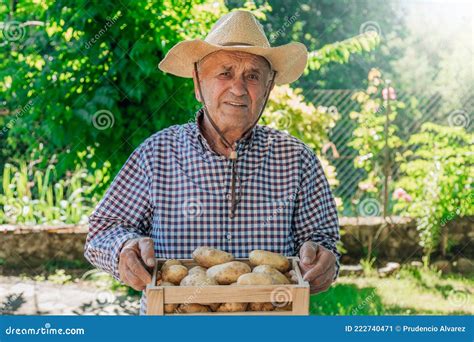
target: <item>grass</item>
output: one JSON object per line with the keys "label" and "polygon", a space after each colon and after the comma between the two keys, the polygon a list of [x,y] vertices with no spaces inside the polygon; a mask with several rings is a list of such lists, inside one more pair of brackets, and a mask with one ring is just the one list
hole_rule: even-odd
{"label": "grass", "polygon": [[474,278],[455,275],[443,276],[438,272],[428,269],[418,269],[410,267],[404,267],[396,276],[385,278],[379,278],[375,276],[349,277],[340,277],[336,283],[326,292],[311,296],[310,312],[314,315],[418,315],[474,315]]}

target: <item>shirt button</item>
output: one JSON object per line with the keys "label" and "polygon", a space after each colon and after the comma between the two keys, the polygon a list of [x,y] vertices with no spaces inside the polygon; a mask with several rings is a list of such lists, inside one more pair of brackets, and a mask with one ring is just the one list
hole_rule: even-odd
{"label": "shirt button", "polygon": [[232,235],[229,233],[226,234],[226,238],[229,242],[232,238]]}
{"label": "shirt button", "polygon": [[226,194],[226,199],[229,200],[231,199],[231,195],[230,194]]}

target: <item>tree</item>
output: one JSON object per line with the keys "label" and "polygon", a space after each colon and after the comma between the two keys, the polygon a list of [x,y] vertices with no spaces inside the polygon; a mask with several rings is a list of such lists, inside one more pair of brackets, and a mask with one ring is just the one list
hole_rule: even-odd
{"label": "tree", "polygon": [[[0,14],[3,19],[0,83],[5,114],[0,124],[8,129],[2,131],[2,154],[14,159],[35,158],[44,167],[54,161],[58,177],[73,169],[80,153],[90,146],[94,149],[88,167],[110,161],[114,175],[135,147],[153,133],[170,125],[189,121],[197,106],[192,89],[191,81],[163,74],[156,66],[168,50],[180,40],[204,35],[214,21],[226,11],[223,2],[189,1],[176,1],[168,0],[156,2],[140,1],[48,1],[40,3],[26,0],[0,6]],[[27,21],[35,21],[38,25],[24,26]],[[45,147],[39,152],[39,143]]]}

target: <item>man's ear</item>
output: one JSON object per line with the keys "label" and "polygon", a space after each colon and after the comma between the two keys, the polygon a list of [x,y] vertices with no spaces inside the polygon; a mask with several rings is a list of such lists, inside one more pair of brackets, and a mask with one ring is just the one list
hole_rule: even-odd
{"label": "man's ear", "polygon": [[196,74],[194,68],[193,71],[193,78],[194,86],[195,96],[198,102],[202,102],[199,92],[198,87],[197,79]]}

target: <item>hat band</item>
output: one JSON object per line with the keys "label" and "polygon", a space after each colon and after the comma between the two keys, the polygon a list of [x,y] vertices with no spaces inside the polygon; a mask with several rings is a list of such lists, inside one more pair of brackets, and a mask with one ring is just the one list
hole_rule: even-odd
{"label": "hat band", "polygon": [[246,43],[236,42],[226,42],[228,43],[220,44],[222,46],[254,46],[256,45]]}

